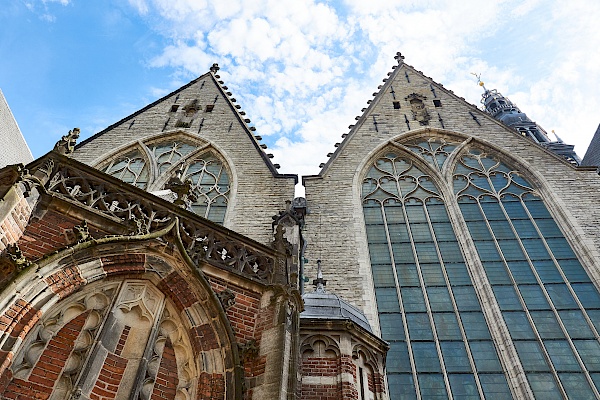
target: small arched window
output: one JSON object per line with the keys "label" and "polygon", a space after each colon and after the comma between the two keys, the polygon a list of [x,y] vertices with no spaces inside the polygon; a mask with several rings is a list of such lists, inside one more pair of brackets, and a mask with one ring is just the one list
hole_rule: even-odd
{"label": "small arched window", "polygon": [[[113,157],[101,170],[124,181],[151,192],[160,192],[165,190],[165,185],[173,175],[179,174],[184,181],[188,179],[192,181],[192,196],[193,200],[189,206],[195,213],[220,224],[224,223],[230,192],[230,176],[224,163],[217,157],[213,151],[189,142],[175,138],[167,140],[155,141],[138,145],[135,150],[128,150],[122,156]],[[172,195],[168,195],[164,198],[172,199]]]}

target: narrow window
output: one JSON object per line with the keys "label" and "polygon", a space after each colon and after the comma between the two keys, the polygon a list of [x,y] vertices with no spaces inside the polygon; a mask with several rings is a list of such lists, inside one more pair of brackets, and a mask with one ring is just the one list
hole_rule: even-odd
{"label": "narrow window", "polygon": [[394,101],[393,104],[394,109],[398,109],[402,108],[400,106],[400,102],[398,101]]}
{"label": "narrow window", "polygon": [[437,99],[434,99],[433,102],[435,107],[442,107],[442,105],[441,100]]}
{"label": "narrow window", "polygon": [[214,105],[206,105],[205,111],[208,112],[212,112],[214,108]]}
{"label": "narrow window", "polygon": [[171,112],[177,112],[179,107],[179,105],[172,105],[170,111]]}

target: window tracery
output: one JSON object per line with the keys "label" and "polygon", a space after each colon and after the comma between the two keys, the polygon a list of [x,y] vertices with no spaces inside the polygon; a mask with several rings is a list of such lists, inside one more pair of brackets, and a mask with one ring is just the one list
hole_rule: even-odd
{"label": "window tracery", "polygon": [[[224,163],[209,150],[203,151],[204,148],[182,140],[171,139],[169,140],[144,144],[134,150],[130,150],[123,155],[115,158],[102,168],[105,172],[133,185],[149,191],[164,190],[169,177],[180,174],[183,181],[190,179],[192,183],[192,191],[195,199],[190,205],[192,211],[221,225],[224,221],[230,193],[230,178]],[[193,155],[198,152],[202,154]]]}
{"label": "window tracery", "polygon": [[139,149],[131,151],[111,162],[104,170],[104,172],[133,185],[143,189],[147,189],[149,178],[149,169],[146,157],[142,153]]}
{"label": "window tracery", "polygon": [[596,386],[600,381],[600,366],[594,360],[600,358],[600,347],[597,328],[600,324],[600,296],[539,195],[525,179],[505,164],[480,150],[474,149],[461,157],[455,169],[454,190],[458,203],[515,346],[530,385],[537,398],[589,398],[598,397]]}
{"label": "window tracery", "polygon": [[403,144],[404,145],[427,161],[439,170],[441,170],[443,165],[448,157],[456,148],[458,144],[457,143],[449,142],[441,138],[435,137],[429,137],[427,138],[420,138]]}
{"label": "window tracery", "polygon": [[[392,399],[416,398],[429,399],[455,397],[510,397],[510,391],[461,252],[441,194],[431,177],[418,168],[409,158],[392,151],[375,160],[363,181],[362,198],[377,305],[383,339],[390,343],[387,361],[388,382]],[[414,146],[425,154],[439,150],[441,163],[434,157],[429,160],[439,169],[450,150],[427,141]]]}

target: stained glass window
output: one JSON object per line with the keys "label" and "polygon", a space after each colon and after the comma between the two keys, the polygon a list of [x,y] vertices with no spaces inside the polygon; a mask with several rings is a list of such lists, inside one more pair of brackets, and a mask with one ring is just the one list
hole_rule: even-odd
{"label": "stained glass window", "polygon": [[454,189],[459,206],[476,247],[533,393],[538,398],[593,398],[598,396],[590,371],[597,371],[600,358],[600,346],[598,342],[597,319],[600,314],[600,294],[592,283],[540,197],[529,182],[505,164],[479,150],[473,150],[460,158],[455,170]]}
{"label": "stained glass window", "polygon": [[[511,398],[509,387],[503,374],[495,348],[449,217],[442,196],[430,177],[411,162],[409,158],[393,152],[375,160],[363,182],[363,206],[378,309],[383,339],[390,342],[387,365],[388,379],[391,399],[447,399],[450,392],[455,399]],[[454,146],[432,141],[414,144],[418,154],[429,154],[431,163],[439,169]]]}
{"label": "stained glass window", "polygon": [[131,151],[109,163],[104,169],[104,171],[126,182],[147,190],[154,191],[164,189],[164,182],[177,173],[181,173],[183,180],[190,179],[192,183],[192,190],[195,200],[190,204],[190,208],[196,213],[215,222],[223,224],[230,194],[230,179],[224,164],[213,154],[209,151],[197,156],[193,156],[194,151],[199,151],[197,146],[183,141],[173,140],[167,141],[150,143],[142,149]]}

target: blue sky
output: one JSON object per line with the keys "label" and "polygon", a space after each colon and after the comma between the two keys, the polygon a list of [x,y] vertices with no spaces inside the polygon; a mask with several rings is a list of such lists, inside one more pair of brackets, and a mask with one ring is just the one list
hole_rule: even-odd
{"label": "blue sky", "polygon": [[104,0],[0,0],[0,86],[35,157],[45,154],[71,127],[81,127],[82,140],[205,72],[214,61],[221,65],[220,75],[244,109],[286,173],[314,174],[362,108],[395,62],[392,56],[401,50],[407,62],[476,105],[482,93],[469,72],[480,72],[488,88],[497,88],[548,131],[554,130],[565,142],[573,144],[582,157],[600,119],[600,67],[600,35],[595,22],[600,19],[600,2],[589,0],[551,1],[533,0],[518,1],[352,0],[319,1],[315,0]]}

